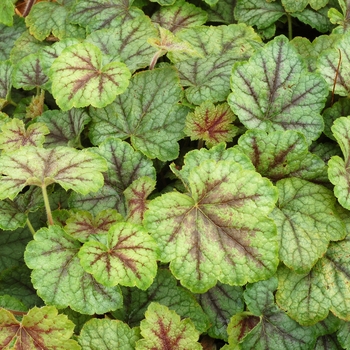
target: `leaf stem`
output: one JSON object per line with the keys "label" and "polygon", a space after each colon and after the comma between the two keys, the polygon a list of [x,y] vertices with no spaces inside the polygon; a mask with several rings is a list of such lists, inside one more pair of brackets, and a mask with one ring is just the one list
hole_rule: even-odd
{"label": "leaf stem", "polygon": [[293,38],[292,20],[292,18],[289,13],[286,13],[287,17],[288,27],[288,36],[289,40],[292,40]]}
{"label": "leaf stem", "polygon": [[158,59],[163,55],[164,55],[164,50],[158,50],[154,55],[151,60],[149,67],[150,70],[152,70],[155,66],[157,62]]}
{"label": "leaf stem", "polygon": [[33,236],[35,235],[35,231],[29,219],[30,218],[27,218],[26,223],[29,229]]}
{"label": "leaf stem", "polygon": [[42,190],[45,207],[47,216],[48,223],[49,225],[53,225],[54,224],[52,216],[51,208],[50,207],[49,200],[47,192],[46,187],[47,186],[43,185]]}

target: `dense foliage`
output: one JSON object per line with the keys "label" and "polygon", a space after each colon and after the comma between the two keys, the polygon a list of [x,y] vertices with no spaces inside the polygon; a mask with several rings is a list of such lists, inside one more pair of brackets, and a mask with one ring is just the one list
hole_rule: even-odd
{"label": "dense foliage", "polygon": [[172,349],[176,350],[209,349],[350,349],[350,98],[350,4],[344,0],[156,0],[82,0],[28,1],[0,0],[0,349]]}

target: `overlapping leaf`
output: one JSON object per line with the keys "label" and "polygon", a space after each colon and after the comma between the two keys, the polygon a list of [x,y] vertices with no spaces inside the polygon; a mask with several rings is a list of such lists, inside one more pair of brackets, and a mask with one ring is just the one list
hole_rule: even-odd
{"label": "overlapping leaf", "polygon": [[99,47],[103,54],[108,55],[111,61],[116,60],[124,62],[131,71],[145,67],[149,65],[153,56],[156,51],[146,40],[157,35],[157,31],[150,20],[148,16],[139,16],[131,20],[123,23],[117,28],[105,29],[95,31],[88,36],[86,40]]}
{"label": "overlapping leaf", "polygon": [[219,283],[217,285],[209,290],[205,293],[196,296],[198,301],[207,315],[209,316],[211,326],[207,331],[210,336],[214,338],[218,338],[227,341],[227,332],[226,330],[232,316],[239,313],[243,312],[244,307],[243,296],[243,287],[231,286]]}
{"label": "overlapping leaf", "polygon": [[40,2],[34,5],[25,20],[31,34],[38,40],[43,40],[52,34],[59,39],[63,39],[69,37],[76,37],[85,38],[85,30],[78,26],[72,24],[67,21],[68,11],[67,7],[55,2]]}
{"label": "overlapping leaf", "polygon": [[140,225],[133,224],[132,223],[117,223],[109,229],[106,244],[94,240],[85,243],[79,252],[79,257],[82,265],[87,272],[91,273],[98,282],[108,287],[114,286],[118,284],[126,286],[136,286],[141,289],[145,290],[151,285],[156,274],[157,268],[157,247],[153,239],[148,234],[146,230]]}
{"label": "overlapping leaf", "polygon": [[135,329],[131,329],[128,325],[118,320],[100,319],[94,318],[84,324],[78,339],[80,345],[85,349],[94,349],[105,350],[109,349],[128,350],[134,350],[136,341],[140,338]]}
{"label": "overlapping leaf", "polygon": [[62,110],[67,110],[73,107],[84,107],[90,105],[101,108],[111,103],[117,95],[125,91],[128,85],[131,74],[124,63],[116,61],[104,65],[102,54],[98,47],[89,43],[83,43],[67,47],[53,63],[50,70],[50,77],[52,81],[52,91],[57,103]]}
{"label": "overlapping leaf", "polygon": [[64,146],[77,147],[81,147],[81,143],[80,136],[83,130],[85,125],[90,121],[89,115],[84,111],[80,109],[72,109],[66,112],[55,110],[46,111],[40,116],[36,120],[45,124],[49,130],[49,135],[46,136],[45,141],[45,146],[50,147]]}
{"label": "overlapping leaf", "polygon": [[209,326],[209,321],[207,316],[188,290],[178,285],[177,281],[170,271],[163,269],[159,269],[156,277],[152,285],[147,290],[143,291],[136,287],[132,288],[122,287],[124,301],[124,305],[123,309],[116,310],[113,314],[117,319],[125,320],[131,326],[139,326],[140,321],[144,318],[145,311],[151,302],[157,302],[168,307],[170,309],[174,311],[183,318],[190,318],[198,331],[205,332]]}
{"label": "overlapping leaf", "polygon": [[8,61],[2,61],[4,62],[0,62],[0,109],[4,108],[3,107],[8,101],[11,89],[12,83],[11,77],[13,68],[12,67],[11,63]]}
{"label": "overlapping leaf", "polygon": [[290,129],[302,132],[305,136],[308,142],[317,138],[323,130],[323,122],[320,112],[324,105],[325,100],[328,94],[326,85],[321,76],[308,72],[303,62],[285,37],[279,36],[267,44],[264,48],[260,50],[247,62],[235,63],[231,78],[231,87],[233,91],[229,96],[228,101],[231,107],[242,123],[248,128],[257,128],[269,132],[273,131]]}
{"label": "overlapping leaf", "polygon": [[13,16],[15,7],[13,1],[11,0],[4,0],[0,5],[0,23],[2,23],[8,26],[12,26],[13,24]]}
{"label": "overlapping leaf", "polygon": [[66,224],[64,228],[66,232],[76,239],[82,242],[85,242],[95,237],[98,241],[100,235],[106,236],[111,226],[118,222],[118,221],[122,221],[122,217],[116,210],[110,209],[106,209],[94,216],[89,212],[87,211],[76,211],[67,219]]}
{"label": "overlapping leaf", "polygon": [[2,154],[0,158],[0,165],[3,175],[0,180],[1,199],[8,198],[13,199],[26,185],[35,185],[43,188],[52,183],[58,183],[66,190],[71,189],[82,194],[97,191],[103,184],[103,178],[101,171],[107,170],[106,161],[99,156],[90,152],[84,150],[80,151],[66,147],[58,147],[50,150],[31,146],[27,146],[15,151]]}
{"label": "overlapping leaf", "polygon": [[85,271],[81,265],[77,255],[81,246],[80,242],[67,235],[61,227],[52,225],[48,228],[43,228],[37,231],[33,240],[27,246],[25,254],[25,261],[28,267],[32,269],[32,282],[37,291],[38,295],[44,300],[47,305],[53,305],[59,308],[71,307],[74,310],[84,314],[102,314],[121,307],[122,301],[121,293],[119,287],[106,287],[96,282],[92,276]]}
{"label": "overlapping leaf", "polygon": [[36,307],[30,310],[23,318],[20,323],[8,310],[0,309],[0,319],[2,320],[0,336],[0,348],[32,349],[40,347],[43,348],[54,348],[60,350],[66,349],[73,350],[77,350],[81,348],[76,341],[69,338],[73,335],[74,325],[65,315],[58,315],[58,310],[51,306],[46,306],[42,308]]}
{"label": "overlapping leaf", "polygon": [[168,193],[151,201],[149,205],[149,209],[145,214],[145,224],[149,231],[156,240],[161,250],[160,260],[166,262],[170,262],[170,269],[182,284],[194,292],[204,292],[215,285],[218,280],[224,283],[234,285],[242,285],[250,281],[255,281],[266,278],[273,274],[277,266],[277,243],[275,233],[275,224],[265,216],[272,210],[276,197],[276,191],[268,180],[261,177],[258,173],[244,169],[237,163],[233,161],[218,161],[208,160],[202,162],[200,166],[193,168],[188,177],[191,194]]}
{"label": "overlapping leaf", "polygon": [[276,185],[279,193],[279,198],[277,206],[271,214],[271,216],[276,223],[281,242],[280,251],[280,259],[289,267],[299,273],[306,273],[326,251],[330,240],[338,240],[343,239],[346,233],[344,224],[337,214],[334,207],[335,199],[332,192],[321,185],[313,184],[307,181],[295,178],[290,178],[278,181]]}
{"label": "overlapping leaf", "polygon": [[320,56],[318,62],[318,68],[328,85],[328,89],[332,92],[334,88],[334,93],[343,96],[348,96],[350,89],[350,75],[349,71],[350,67],[350,52],[349,48],[350,42],[350,32],[344,34],[338,42],[334,44],[334,48],[324,51]]}
{"label": "overlapping leaf", "polygon": [[338,156],[333,156],[329,162],[329,166],[328,173],[330,181],[335,185],[334,190],[334,194],[338,199],[340,204],[345,208],[350,209],[350,181],[348,169],[349,164],[350,160],[349,137],[350,123],[350,117],[341,117],[336,120],[333,125],[332,131],[342,151],[344,159],[343,159]]}
{"label": "overlapping leaf", "polygon": [[152,21],[156,23],[162,27],[167,29],[174,33],[182,29],[195,26],[199,26],[203,24],[207,21],[207,13],[201,9],[183,0],[177,0],[172,6],[162,7],[156,12],[152,16]]}
{"label": "overlapping leaf", "polygon": [[43,123],[34,123],[28,126],[26,130],[24,123],[20,120],[14,117],[11,121],[1,126],[0,141],[0,149],[6,152],[16,150],[23,146],[34,146],[41,147],[45,140],[45,135],[49,133],[47,126]]}
{"label": "overlapping leaf", "polygon": [[237,148],[244,153],[250,158],[256,169],[260,174],[269,178],[274,181],[288,177],[296,177],[308,180],[328,181],[326,164],[317,156],[308,151],[308,144],[302,134],[293,130],[272,132],[268,134],[262,130],[254,129],[248,131],[240,137]]}
{"label": "overlapping leaf", "polygon": [[[116,137],[123,138],[129,137],[134,148],[140,151],[150,158],[158,158],[164,161],[173,159],[177,157],[179,148],[177,141],[184,136],[183,130],[188,108],[178,103],[182,96],[182,91],[177,74],[176,70],[170,67],[137,73],[132,79],[128,90],[117,98],[113,109],[97,110],[91,113],[94,124],[91,132],[93,135],[93,143],[100,142],[106,137],[106,134],[116,132]],[[98,131],[102,128],[102,132]]]}
{"label": "overlapping leaf", "polygon": [[87,0],[80,2],[76,2],[74,6],[71,9],[69,19],[70,22],[75,23],[87,28],[87,30],[91,32],[99,29],[112,27],[115,28],[119,27],[122,23],[143,14],[141,10],[131,5],[133,1],[125,0]]}
{"label": "overlapping leaf", "polygon": [[199,337],[199,333],[195,328],[189,319],[180,320],[180,316],[175,313],[175,311],[169,310],[166,306],[153,302],[149,306],[145,314],[145,319],[140,323],[141,335],[145,338],[136,342],[136,350],[161,349],[175,348],[179,350],[187,350],[185,349],[198,350],[203,348],[201,346],[197,341]]}

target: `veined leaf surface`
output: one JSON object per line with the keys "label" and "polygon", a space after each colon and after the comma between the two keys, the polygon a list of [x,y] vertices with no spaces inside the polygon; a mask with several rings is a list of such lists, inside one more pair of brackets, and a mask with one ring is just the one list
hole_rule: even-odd
{"label": "veined leaf surface", "polygon": [[106,161],[99,156],[90,152],[84,150],[80,151],[67,147],[59,147],[52,149],[37,148],[32,146],[26,146],[14,151],[2,154],[0,158],[0,165],[3,174],[0,180],[0,199],[8,198],[13,199],[26,185],[35,185],[41,187],[45,187],[52,183],[59,183],[65,190],[72,189],[80,193],[85,194],[91,191],[97,191],[103,184],[103,178],[101,171],[107,170]]}
{"label": "veined leaf surface", "polygon": [[266,278],[273,274],[277,266],[277,246],[275,224],[265,216],[271,211],[277,198],[277,194],[271,183],[255,172],[243,169],[238,163],[231,161],[217,161],[208,160],[203,162],[198,167],[194,167],[187,178],[191,194],[168,193],[151,201],[149,205],[149,209],[145,214],[145,225],[157,242],[161,251],[160,260],[166,262],[170,261],[170,268],[174,275],[179,278],[182,284],[194,292],[204,292],[215,285],[218,280],[224,283],[234,285],[242,285],[250,281],[255,281]]}
{"label": "veined leaf surface", "polygon": [[73,107],[84,107],[90,105],[100,108],[110,104],[115,98],[119,94],[123,93],[127,88],[131,74],[128,68],[124,63],[116,61],[103,65],[103,59],[102,54],[99,48],[89,43],[84,43],[70,46],[63,50],[61,54],[53,63],[50,70],[50,77],[52,81],[52,91],[57,103],[62,110],[67,110]]}
{"label": "veined leaf surface", "polygon": [[279,36],[255,53],[248,62],[239,62],[234,65],[231,77],[231,87],[233,91],[228,98],[228,102],[234,112],[245,126],[250,129],[257,128],[268,132],[291,129],[302,132],[309,143],[320,136],[323,129],[323,122],[320,112],[323,107],[328,93],[327,85],[321,76],[315,73],[309,73],[302,60],[285,36]]}

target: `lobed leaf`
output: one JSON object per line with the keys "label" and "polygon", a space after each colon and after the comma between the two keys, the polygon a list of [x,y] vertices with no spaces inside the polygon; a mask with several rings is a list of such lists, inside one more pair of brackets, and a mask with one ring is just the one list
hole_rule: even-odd
{"label": "lobed leaf", "polygon": [[203,293],[216,284],[217,280],[230,285],[242,285],[250,281],[254,281],[266,278],[272,274],[277,266],[277,246],[274,223],[265,216],[272,210],[277,195],[271,183],[255,172],[243,169],[239,164],[233,161],[217,161],[208,160],[202,162],[200,166],[193,168],[188,177],[188,182],[191,194],[167,193],[149,202],[149,209],[145,214],[145,225],[157,242],[161,251],[160,259],[164,262],[170,262],[170,268],[176,278],[180,279],[181,283],[192,291]]}
{"label": "lobed leaf", "polygon": [[96,282],[91,275],[85,272],[79,261],[78,254],[81,244],[71,237],[67,235],[61,227],[53,225],[48,228],[42,228],[35,233],[34,240],[27,245],[25,253],[25,261],[28,267],[33,270],[31,275],[33,285],[37,290],[37,294],[44,300],[47,305],[53,305],[59,308],[71,307],[75,311],[85,314],[102,314],[121,307],[122,303],[122,296],[119,287],[106,287]]}
{"label": "lobed leaf", "polygon": [[197,341],[199,337],[199,333],[195,328],[189,319],[181,320],[179,316],[173,311],[168,309],[166,306],[153,302],[149,306],[145,314],[145,320],[141,321],[141,334],[144,338],[136,342],[136,350],[155,349],[153,348],[162,349],[175,348],[179,350],[184,350],[188,349],[195,350],[203,348]]}
{"label": "lobed leaf", "polygon": [[68,110],[73,107],[84,107],[90,105],[101,108],[113,102],[117,95],[123,93],[127,88],[131,74],[129,70],[124,63],[116,61],[103,65],[103,59],[102,54],[98,47],[86,42],[84,43],[70,46],[63,50],[61,54],[52,64],[49,75],[52,81],[52,91],[57,103],[62,110]]}
{"label": "lobed leaf", "polygon": [[135,329],[131,329],[128,325],[118,320],[104,319],[98,319],[94,318],[84,324],[78,339],[78,340],[83,349],[92,349],[107,350],[111,348],[121,350],[134,350],[136,342],[139,338]]}
{"label": "lobed leaf", "polygon": [[299,273],[307,273],[317,261],[326,251],[330,240],[339,240],[344,238],[346,234],[344,223],[338,216],[335,210],[335,198],[332,192],[321,185],[313,184],[307,181],[295,178],[291,178],[278,181],[276,185],[279,192],[279,198],[276,207],[270,216],[274,219],[281,241],[279,256],[282,261],[290,268]]}
{"label": "lobed leaf", "polygon": [[116,223],[109,229],[106,244],[101,243],[95,240],[84,243],[78,254],[81,264],[86,271],[94,276],[97,281],[105,286],[110,287],[115,286],[118,284],[128,286],[136,286],[141,289],[145,290],[151,285],[156,274],[157,268],[157,247],[153,239],[147,233],[143,227],[139,225],[128,223]]}
{"label": "lobed leaf", "polygon": [[35,185],[43,188],[52,183],[58,183],[66,190],[71,189],[82,194],[86,194],[91,191],[97,191],[103,184],[103,177],[101,172],[107,169],[105,160],[97,155],[85,150],[79,151],[66,147],[58,147],[50,150],[31,146],[27,146],[11,152],[3,153],[0,158],[0,166],[3,170],[3,174],[0,180],[0,199],[8,198],[13,199],[26,185]]}
{"label": "lobed leaf", "polygon": [[236,63],[233,68],[231,79],[231,87],[233,92],[229,95],[228,101],[233,111],[248,129],[258,128],[267,132],[292,129],[303,133],[308,142],[318,138],[323,129],[323,122],[320,112],[324,105],[325,100],[328,94],[326,84],[319,74],[309,73],[305,67],[303,62],[285,37],[279,36],[255,53],[249,61]]}

